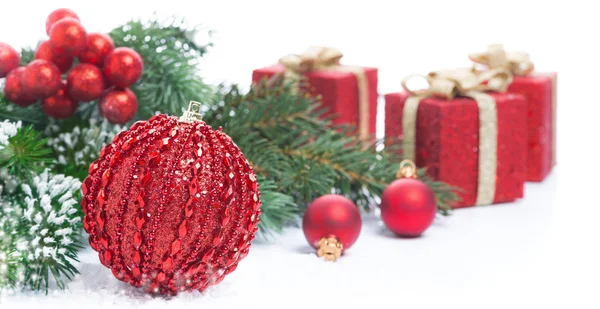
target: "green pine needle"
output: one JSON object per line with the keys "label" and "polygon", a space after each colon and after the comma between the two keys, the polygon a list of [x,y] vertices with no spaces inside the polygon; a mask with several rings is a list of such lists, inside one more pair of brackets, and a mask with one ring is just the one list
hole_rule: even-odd
{"label": "green pine needle", "polygon": [[34,60],[34,56],[35,52],[33,48],[29,47],[24,47],[26,48],[22,48],[21,53],[21,60],[20,62],[21,66],[25,66]]}
{"label": "green pine needle", "polygon": [[13,121],[21,121],[25,125],[33,125],[36,129],[41,130],[46,126],[49,121],[48,117],[42,110],[39,102],[29,106],[25,107],[21,107],[12,103],[8,102],[4,94],[2,87],[0,87],[0,119],[5,119]]}
{"label": "green pine needle", "polygon": [[45,165],[52,162],[50,157],[51,149],[46,146],[47,140],[41,137],[41,134],[35,130],[31,125],[18,130],[16,135],[9,138],[9,143],[4,148],[0,150],[0,167],[8,168],[10,174],[14,175],[19,179],[26,179],[33,172],[38,172],[42,170]]}
{"label": "green pine needle", "polygon": [[262,204],[261,209],[261,213],[259,227],[260,235],[264,237],[272,236],[272,233],[280,233],[283,227],[296,221],[300,211],[295,205],[293,197],[280,192],[278,192],[276,184],[272,181],[260,176],[257,179],[260,185],[261,199]]}

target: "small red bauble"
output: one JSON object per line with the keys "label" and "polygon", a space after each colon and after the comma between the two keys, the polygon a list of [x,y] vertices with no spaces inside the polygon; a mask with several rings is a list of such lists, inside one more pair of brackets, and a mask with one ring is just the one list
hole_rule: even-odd
{"label": "small red bauble", "polygon": [[7,76],[9,72],[15,69],[19,66],[20,62],[20,55],[16,50],[6,43],[0,42],[0,78],[3,78]]}
{"label": "small red bauble", "polygon": [[26,66],[22,76],[22,82],[23,90],[33,96],[40,98],[44,98],[49,97],[57,93],[61,86],[61,75],[60,71],[56,65],[46,60],[39,59],[33,61]]}
{"label": "small red bauble", "polygon": [[105,84],[104,77],[101,70],[95,65],[85,63],[81,63],[74,67],[67,76],[67,92],[69,96],[78,101],[85,102],[91,101],[101,97],[105,88]]}
{"label": "small red bauble", "polygon": [[98,104],[100,115],[105,118],[110,122],[114,124],[124,124],[134,118],[138,108],[138,103],[136,95],[130,89],[127,88],[123,89],[115,89],[104,93]]}
{"label": "small red bauble", "polygon": [[[380,207],[382,220],[389,229],[396,234],[403,237],[419,237],[433,222],[437,212],[437,207],[435,195],[431,188],[421,181],[416,179],[416,168],[411,161],[406,160],[401,163],[401,168],[398,174],[399,179],[395,180],[384,190]],[[408,163],[410,167],[403,167]]]}
{"label": "small red bauble", "polygon": [[87,46],[87,33],[85,29],[78,20],[68,17],[60,20],[55,23],[50,30],[50,42],[54,52],[65,57],[70,57],[78,55],[80,52],[84,51]]}
{"label": "small red bauble", "polygon": [[50,34],[50,30],[53,25],[58,21],[68,17],[72,18],[76,20],[80,20],[77,14],[71,10],[64,8],[60,8],[50,13],[46,21],[46,30],[47,34]]}
{"label": "small red bauble", "polygon": [[133,49],[125,47],[120,47],[113,50],[106,58],[104,62],[104,73],[110,85],[113,85],[119,87],[129,87],[139,80],[143,72],[143,61],[140,55]]}
{"label": "small red bauble", "polygon": [[97,33],[88,34],[87,48],[79,54],[78,58],[80,62],[89,63],[93,64],[101,68],[104,64],[104,61],[107,55],[114,50],[115,46],[113,41],[111,37],[105,34]]}
{"label": "small red bauble", "polygon": [[65,73],[71,68],[73,61],[73,57],[67,56],[62,56],[54,52],[49,41],[43,41],[38,47],[35,52],[34,57],[36,59],[41,59],[49,61],[55,64],[59,69],[61,73]]}
{"label": "small red bauble", "polygon": [[362,221],[359,209],[353,202],[344,196],[332,194],[327,194],[316,199],[308,206],[304,215],[302,225],[305,237],[310,245],[314,248],[318,250],[318,256],[324,256],[329,260],[335,260],[346,250],[350,248],[357,240],[361,231]]}
{"label": "small red bauble", "polygon": [[33,104],[37,101],[37,98],[29,93],[23,90],[22,83],[22,77],[26,67],[18,67],[10,72],[6,78],[4,88],[4,93],[7,99],[11,102],[24,107]]}
{"label": "small red bauble", "polygon": [[67,82],[63,81],[59,90],[56,94],[50,97],[43,99],[41,103],[42,110],[49,116],[56,119],[64,119],[72,117],[75,113],[78,106],[78,102],[73,99],[67,94],[66,89]]}
{"label": "small red bauble", "polygon": [[83,197],[81,204],[84,215],[83,225],[93,250],[98,252],[101,263],[112,271],[115,277],[136,287],[142,287],[149,293],[176,294],[181,291],[203,290],[222,281],[247,255],[258,228],[260,212],[260,193],[254,172],[242,153],[228,135],[198,120],[184,120],[161,114],[146,121],[139,121],[115,137],[112,143],[103,148],[98,159],[89,166],[89,173],[82,186]]}

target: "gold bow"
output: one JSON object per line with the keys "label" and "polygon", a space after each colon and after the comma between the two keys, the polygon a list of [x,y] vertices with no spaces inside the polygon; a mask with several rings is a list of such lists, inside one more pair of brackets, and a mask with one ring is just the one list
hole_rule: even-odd
{"label": "gold bow", "polygon": [[355,66],[340,65],[340,59],[344,56],[338,49],[330,47],[315,47],[308,48],[304,53],[298,55],[294,54],[285,56],[279,59],[279,63],[283,65],[286,69],[284,76],[285,79],[292,82],[296,87],[295,91],[298,91],[298,81],[304,78],[302,74],[314,71],[322,71],[326,70],[353,73],[357,79],[358,93],[359,115],[358,133],[361,140],[366,140],[369,135],[369,98],[367,78],[363,68]]}
{"label": "gold bow", "polygon": [[502,68],[506,69],[514,75],[521,76],[530,74],[534,69],[534,64],[530,59],[528,54],[523,52],[517,52],[507,53],[501,44],[494,44],[489,46],[487,52],[477,53],[473,53],[469,55],[470,60],[476,63],[484,65],[491,69]]}
{"label": "gold bow", "polygon": [[[418,107],[422,99],[429,97],[435,97],[450,100],[458,96],[470,97],[476,101],[479,109],[479,148],[478,187],[477,192],[476,205],[485,205],[492,204],[495,196],[497,159],[497,118],[496,103],[493,97],[484,92],[491,91],[505,92],[512,80],[510,72],[503,68],[478,73],[471,69],[461,69],[445,71],[431,72],[426,76],[412,75],[402,80],[402,87],[412,95],[404,103],[403,114],[403,149],[405,158],[415,161],[416,124]],[[407,85],[408,81],[416,77],[424,77],[429,87],[421,90],[413,90]]]}
{"label": "gold bow", "polygon": [[288,55],[279,59],[279,63],[283,64],[288,70],[301,74],[340,65],[340,59],[344,56],[338,49],[329,47],[309,47],[304,53],[297,55]]}

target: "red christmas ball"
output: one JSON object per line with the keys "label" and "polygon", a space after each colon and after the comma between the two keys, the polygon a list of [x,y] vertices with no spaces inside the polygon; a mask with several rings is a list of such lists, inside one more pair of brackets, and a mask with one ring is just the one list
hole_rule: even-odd
{"label": "red christmas ball", "polygon": [[93,64],[101,68],[104,64],[104,61],[107,55],[114,50],[115,46],[113,41],[111,37],[105,34],[97,33],[88,34],[87,48],[79,54],[78,58],[80,62],[89,63]]}
{"label": "red christmas ball", "polygon": [[56,10],[55,10],[48,15],[46,22],[46,30],[47,34],[50,34],[50,30],[53,25],[58,21],[68,17],[79,21],[79,18],[77,14],[71,10],[64,8],[60,8]]}
{"label": "red christmas ball", "polygon": [[50,97],[43,99],[41,103],[42,110],[49,116],[56,119],[64,119],[72,117],[75,113],[78,106],[78,102],[73,99],[68,95],[66,91],[67,83],[62,80],[61,87],[58,92],[54,95]]}
{"label": "red christmas ball", "polygon": [[35,52],[34,57],[36,59],[41,59],[49,61],[55,64],[59,69],[61,73],[65,73],[71,68],[73,61],[73,57],[67,56],[62,56],[54,52],[49,41],[43,41],[38,47]]}
{"label": "red christmas ball", "polygon": [[67,17],[55,22],[50,31],[50,42],[54,52],[65,57],[78,55],[81,52],[87,47],[87,33],[85,29],[78,20],[68,17]]}
{"label": "red christmas ball", "polygon": [[69,96],[78,101],[85,102],[91,101],[101,97],[105,88],[105,84],[104,77],[101,70],[98,67],[91,64],[81,63],[74,67],[67,76],[67,92]]}
{"label": "red christmas ball", "polygon": [[128,87],[123,89],[116,89],[105,92],[98,104],[100,115],[105,118],[110,122],[114,124],[124,124],[134,118],[138,108],[138,103],[136,95]]}
{"label": "red christmas ball", "polygon": [[33,61],[26,66],[22,76],[22,82],[23,90],[38,98],[44,98],[49,97],[57,93],[61,86],[61,75],[60,71],[56,65],[46,60],[39,59]]}
{"label": "red christmas ball", "polygon": [[6,43],[0,42],[0,78],[6,77],[9,73],[11,71],[15,69],[19,66],[20,62],[20,55],[16,50]]}
{"label": "red christmas ball", "polygon": [[310,245],[314,248],[320,250],[322,245],[321,240],[330,236],[342,245],[340,252],[349,249],[357,240],[361,230],[362,221],[359,209],[352,201],[340,195],[329,194],[320,197],[316,199],[308,206],[304,215],[302,225],[305,237]]}
{"label": "red christmas ball", "polygon": [[112,143],[103,148],[98,159],[89,166],[89,174],[82,186],[83,197],[81,204],[84,215],[83,226],[88,233],[91,247],[98,252],[101,263],[112,271],[115,277],[136,287],[143,287],[150,293],[175,294],[181,291],[203,290],[222,281],[226,275],[235,270],[239,262],[247,255],[258,228],[260,212],[260,194],[255,174],[242,153],[229,136],[201,121],[181,121],[176,117],[160,114],[147,121],[139,121],[115,137]]}
{"label": "red christmas ball", "polygon": [[10,72],[7,76],[5,80],[4,91],[6,98],[11,102],[24,107],[33,104],[37,101],[37,98],[24,90],[22,86],[22,77],[26,67],[18,67]]}
{"label": "red christmas ball", "polygon": [[125,47],[120,47],[113,50],[106,58],[104,62],[104,73],[110,84],[119,87],[129,87],[139,80],[143,72],[143,61],[140,55],[133,49]]}
{"label": "red christmas ball", "polygon": [[396,234],[403,237],[419,237],[433,222],[437,212],[437,207],[435,195],[431,188],[421,181],[414,178],[400,178],[393,182],[384,190],[380,207],[382,220],[389,229]]}

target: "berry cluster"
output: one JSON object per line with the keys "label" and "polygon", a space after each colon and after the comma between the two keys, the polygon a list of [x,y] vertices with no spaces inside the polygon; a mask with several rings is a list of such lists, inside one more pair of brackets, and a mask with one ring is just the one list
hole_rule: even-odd
{"label": "berry cluster", "polygon": [[100,99],[98,104],[100,115],[112,123],[123,124],[134,118],[138,107],[137,99],[134,93],[128,88],[139,80],[143,72],[143,61],[140,55],[132,49],[124,47],[116,48],[110,36],[99,33],[88,33],[81,23],[77,14],[71,10],[62,8],[51,12],[46,21],[46,29],[49,39],[39,44],[35,52],[34,60],[24,66],[20,66],[20,54],[8,44],[0,42],[0,79],[5,77],[4,92],[7,99],[14,104],[25,107],[33,104],[40,100],[43,111],[52,118],[61,119],[72,117],[81,102],[88,102]]}

